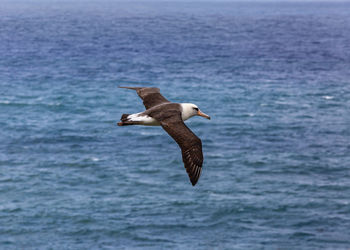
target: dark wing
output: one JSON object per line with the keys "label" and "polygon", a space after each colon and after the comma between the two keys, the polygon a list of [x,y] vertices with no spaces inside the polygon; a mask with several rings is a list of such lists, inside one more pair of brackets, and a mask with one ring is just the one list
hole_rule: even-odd
{"label": "dark wing", "polygon": [[189,176],[191,182],[193,186],[196,184],[201,174],[203,161],[202,146],[201,140],[186,126],[181,117],[180,111],[170,110],[165,112],[168,114],[162,114],[163,119],[158,117],[155,117],[160,123],[163,128],[177,143],[181,148],[184,165]]}
{"label": "dark wing", "polygon": [[143,101],[144,106],[148,109],[163,103],[169,103],[169,101],[164,97],[160,94],[160,92],[159,88],[147,87],[121,87],[120,85],[120,88],[124,88],[129,89],[136,90],[136,91],[139,96]]}

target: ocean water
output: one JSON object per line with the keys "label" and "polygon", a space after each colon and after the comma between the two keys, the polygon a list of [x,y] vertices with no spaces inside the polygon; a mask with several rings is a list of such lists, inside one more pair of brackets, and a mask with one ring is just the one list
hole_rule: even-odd
{"label": "ocean water", "polygon": [[[0,12],[0,249],[350,249],[350,3],[326,1],[251,2],[207,1],[182,2],[160,1],[151,2],[89,1],[17,1],[1,0]],[[179,146],[159,127],[117,127],[116,123],[122,114],[140,112],[145,108],[134,91],[116,88],[118,85],[159,87],[166,98],[175,102],[194,102],[213,119],[209,121],[197,116],[186,123],[202,140],[205,159],[201,178],[193,188],[183,167]]]}

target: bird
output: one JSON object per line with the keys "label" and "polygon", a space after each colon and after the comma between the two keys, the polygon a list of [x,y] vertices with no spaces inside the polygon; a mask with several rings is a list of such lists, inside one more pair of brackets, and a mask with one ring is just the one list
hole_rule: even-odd
{"label": "bird", "polygon": [[135,90],[140,98],[141,98],[146,109],[145,111],[133,114],[122,114],[120,121],[116,124],[119,126],[137,125],[152,126],[160,126],[173,138],[180,148],[182,153],[182,158],[186,171],[193,186],[195,186],[198,181],[201,174],[203,161],[202,144],[201,140],[185,125],[184,121],[194,116],[200,116],[210,120],[211,118],[200,110],[197,105],[190,103],[174,103],[169,101],[160,93],[160,89],[155,87],[129,87],[119,86],[119,88]]}

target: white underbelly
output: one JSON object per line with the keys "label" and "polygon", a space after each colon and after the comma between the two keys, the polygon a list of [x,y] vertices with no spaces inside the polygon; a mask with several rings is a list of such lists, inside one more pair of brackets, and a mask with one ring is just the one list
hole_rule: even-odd
{"label": "white underbelly", "polygon": [[137,113],[128,116],[128,120],[136,122],[140,125],[151,126],[160,126],[160,123],[155,119],[147,115],[140,115],[143,113]]}

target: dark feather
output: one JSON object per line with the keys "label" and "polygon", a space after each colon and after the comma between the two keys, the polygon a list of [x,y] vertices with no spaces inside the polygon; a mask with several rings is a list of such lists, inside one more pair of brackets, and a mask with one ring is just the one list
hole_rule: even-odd
{"label": "dark feather", "polygon": [[139,96],[143,101],[143,103],[147,110],[148,109],[149,109],[160,104],[166,103],[170,103],[169,102],[165,97],[160,94],[160,92],[159,88],[147,87],[121,87],[120,85],[120,88],[124,88],[129,89],[136,90],[136,91]]}
{"label": "dark feather", "polygon": [[181,117],[181,110],[176,110],[174,105],[174,108],[167,109],[163,109],[163,112],[152,114],[154,118],[158,120],[163,128],[177,143],[181,148],[184,165],[189,176],[191,182],[193,186],[197,183],[201,173],[203,161],[202,146],[201,140],[186,126]]}

